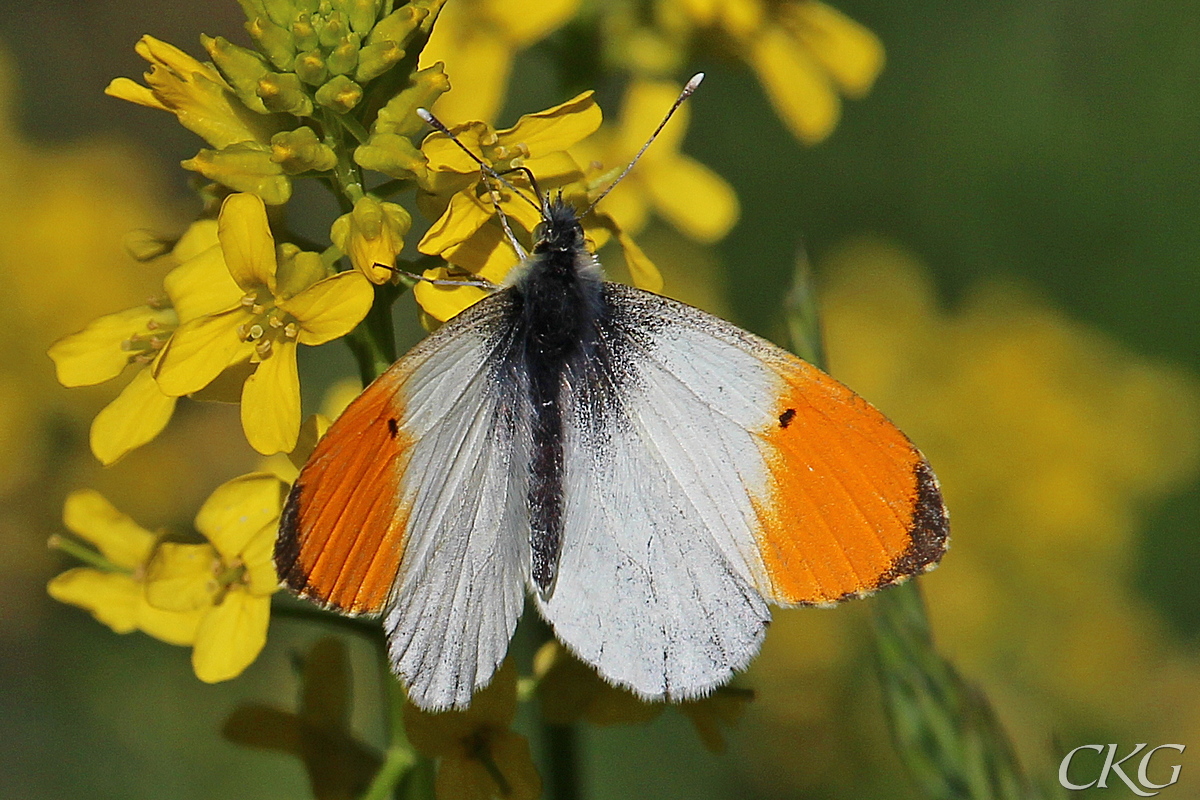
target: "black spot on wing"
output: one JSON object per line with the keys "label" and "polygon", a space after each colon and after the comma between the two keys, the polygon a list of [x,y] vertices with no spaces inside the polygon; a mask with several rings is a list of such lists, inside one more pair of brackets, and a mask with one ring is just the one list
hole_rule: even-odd
{"label": "black spot on wing", "polygon": [[785,429],[790,425],[796,414],[796,410],[793,408],[789,408],[779,415],[779,424],[781,428]]}
{"label": "black spot on wing", "polygon": [[388,418],[387,423],[390,436],[394,439],[398,436],[399,427],[397,418]]}

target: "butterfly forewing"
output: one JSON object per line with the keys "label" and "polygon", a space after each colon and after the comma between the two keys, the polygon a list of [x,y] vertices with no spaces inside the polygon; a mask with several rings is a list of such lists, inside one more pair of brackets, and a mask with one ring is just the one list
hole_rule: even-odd
{"label": "butterfly forewing", "polygon": [[412,701],[426,710],[466,706],[474,690],[487,683],[503,658],[523,604],[529,565],[527,490],[528,432],[519,430],[523,417],[517,384],[502,379],[507,332],[501,324],[506,298],[502,293],[480,302],[415,347],[358,397],[328,431],[298,478],[288,502],[277,551],[277,564],[284,579],[297,592],[345,611],[383,613],[393,668],[408,686]]}

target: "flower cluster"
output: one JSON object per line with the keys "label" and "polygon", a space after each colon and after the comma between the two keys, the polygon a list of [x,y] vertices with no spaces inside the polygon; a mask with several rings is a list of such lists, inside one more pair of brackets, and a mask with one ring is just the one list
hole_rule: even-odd
{"label": "flower cluster", "polygon": [[[872,32],[821,0],[652,0],[644,3],[615,2],[595,4],[579,17],[597,22],[600,50],[608,67],[650,81],[680,76],[694,54],[730,55],[752,67],[779,116],[799,141],[812,145],[826,139],[840,119],[841,97],[860,98],[869,92],[884,63],[884,47]],[[580,0],[519,0],[502,4],[484,0],[464,0],[448,6],[444,24],[438,26],[423,57],[425,64],[443,61],[452,74],[470,78],[474,92],[447,94],[437,111],[453,119],[474,118],[492,121],[501,109],[514,52],[550,36],[580,10]]]}
{"label": "flower cluster", "polygon": [[192,664],[197,677],[208,683],[236,678],[259,654],[266,642],[270,597],[279,586],[272,559],[275,533],[288,485],[269,473],[254,473],[234,479],[217,488],[199,510],[194,526],[207,540],[200,544],[173,540],[164,533],[147,532],[94,491],[80,490],[68,497],[64,509],[64,524],[78,539],[58,537],[54,543],[90,565],[69,570],[55,577],[47,587],[52,598],[83,607],[118,634],[139,630],[168,643],[193,647]]}

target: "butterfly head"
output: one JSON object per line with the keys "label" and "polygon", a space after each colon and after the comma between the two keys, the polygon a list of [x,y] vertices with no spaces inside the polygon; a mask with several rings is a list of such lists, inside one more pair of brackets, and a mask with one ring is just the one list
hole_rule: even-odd
{"label": "butterfly head", "polygon": [[534,253],[554,253],[575,252],[584,248],[585,236],[578,212],[559,195],[551,199],[547,199],[543,204],[544,209],[542,221],[534,231]]}

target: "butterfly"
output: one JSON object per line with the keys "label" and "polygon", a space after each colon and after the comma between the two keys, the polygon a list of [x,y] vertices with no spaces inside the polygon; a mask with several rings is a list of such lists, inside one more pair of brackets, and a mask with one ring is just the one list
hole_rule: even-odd
{"label": "butterfly", "polygon": [[662,296],[604,280],[575,207],[539,193],[542,220],[529,253],[505,284],[413,347],[352,402],[321,439],[293,485],[282,515],[274,559],[283,582],[295,593],[346,614],[381,614],[393,669],[416,706],[428,710],[463,708],[501,665],[528,595],[560,641],[607,680],[647,699],[684,700],[704,695],[750,664],[770,622],[769,606],[827,606],[874,591],[934,567],[947,547],[948,522],[938,483],[924,456],[889,420],[851,390],[807,362],[715,316]]}

